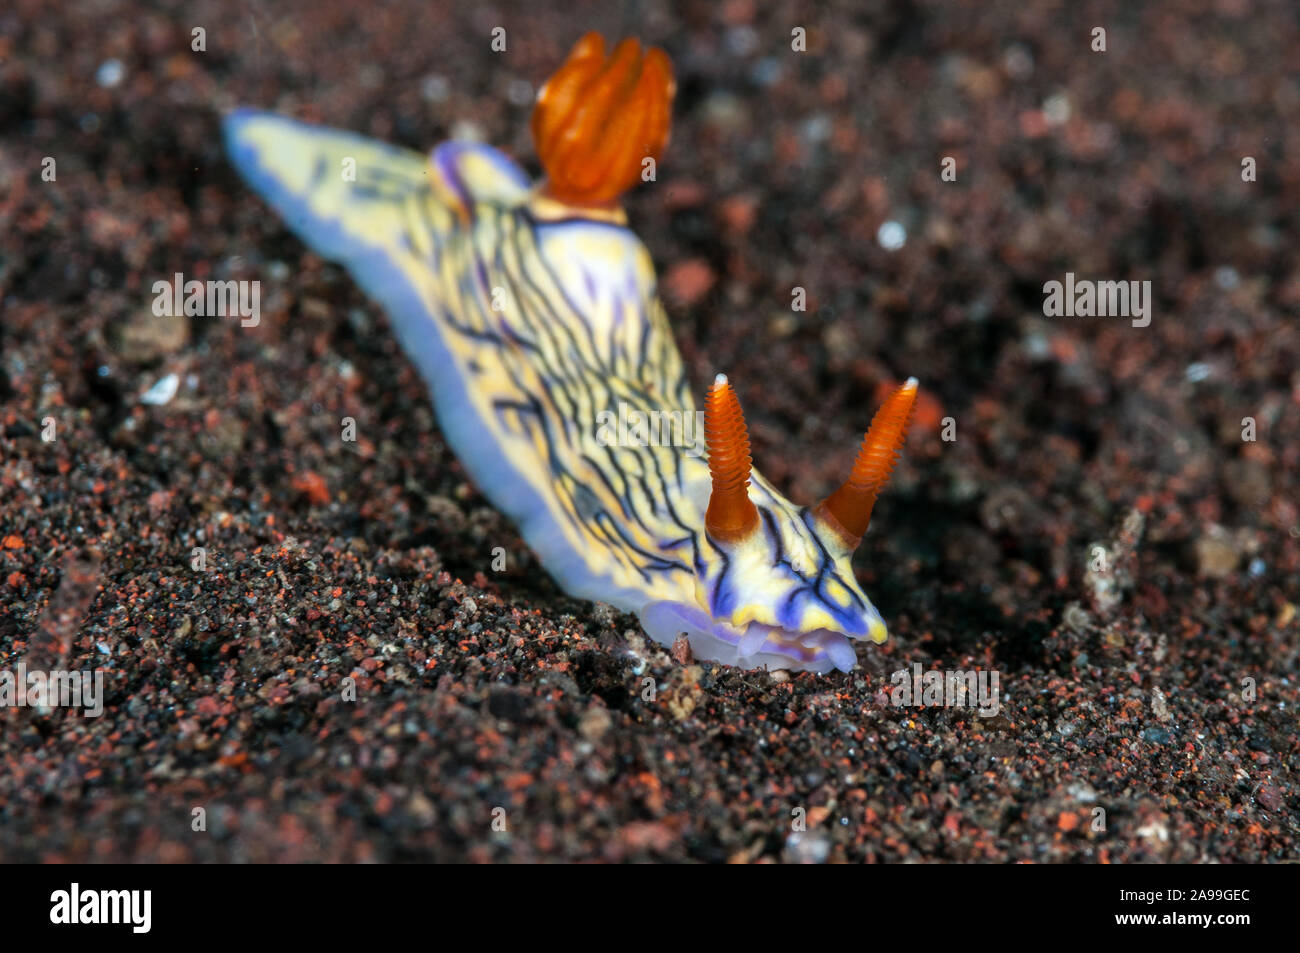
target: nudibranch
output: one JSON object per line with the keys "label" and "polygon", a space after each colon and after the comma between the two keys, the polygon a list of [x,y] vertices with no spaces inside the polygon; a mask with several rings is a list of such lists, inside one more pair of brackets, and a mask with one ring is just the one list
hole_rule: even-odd
{"label": "nudibranch", "polygon": [[886,640],[886,626],[855,578],[850,561],[904,441],[918,386],[911,378],[888,398],[874,417],[846,483],[815,507],[795,506],[752,468],[745,421],[736,392],[723,374],[716,377],[704,399],[705,456],[688,441],[609,440],[597,423],[604,412],[695,415],[695,403],[658,294],[649,252],[629,228],[618,199],[657,161],[668,141],[675,82],[667,55],[626,38],[609,53],[595,33],[583,37],[538,95],[531,127],[545,178],[537,185],[503,153],[483,144],[448,142],[425,155],[246,108],[225,117],[228,155],[244,177],[314,251],[345,266],[387,313],[401,343],[427,382],[445,438],[483,494],[513,520],[548,572],[572,595],[635,612],[649,636],[667,645],[686,634],[695,657],[750,668],[826,671],[855,667],[854,639]]}

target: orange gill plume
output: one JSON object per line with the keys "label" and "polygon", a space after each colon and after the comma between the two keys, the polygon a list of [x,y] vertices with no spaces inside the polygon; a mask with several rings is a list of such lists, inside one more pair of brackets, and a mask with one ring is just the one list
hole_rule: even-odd
{"label": "orange gill plume", "polygon": [[817,513],[831,525],[853,549],[867,531],[875,500],[887,483],[905,440],[917,393],[917,380],[910,378],[891,394],[876,413],[865,436],[848,480],[817,507]]}
{"label": "orange gill plume", "polygon": [[738,398],[725,375],[719,374],[705,397],[705,435],[712,489],[705,520],[705,528],[710,536],[719,542],[732,542],[746,537],[758,527],[759,519],[758,512],[747,491],[752,463],[747,429]]}
{"label": "orange gill plume", "polygon": [[546,194],[573,205],[609,206],[639,180],[645,158],[658,159],[668,142],[675,82],[668,56],[656,46],[644,51],[634,37],[622,40],[607,58],[603,36],[590,31],[575,45],[567,60],[540,90],[531,120],[535,148],[547,175]]}

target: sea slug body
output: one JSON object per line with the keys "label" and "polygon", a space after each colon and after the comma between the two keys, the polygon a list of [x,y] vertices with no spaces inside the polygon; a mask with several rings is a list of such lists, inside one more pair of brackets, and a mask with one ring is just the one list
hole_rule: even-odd
{"label": "sea slug body", "polygon": [[[886,640],[886,626],[854,577],[850,561],[903,444],[918,386],[909,379],[879,408],[844,486],[812,508],[791,504],[752,467],[743,412],[732,384],[720,374],[704,397],[706,460],[689,446],[605,439],[595,422],[612,410],[693,415],[696,407],[656,287],[653,264],[617,202],[667,146],[674,81],[667,55],[626,39],[607,55],[602,38],[587,34],[539,94],[531,126],[546,180],[537,185],[503,153],[485,145],[450,142],[428,156],[254,110],[235,110],[224,121],[228,155],[244,177],[315,252],[345,265],[362,287],[384,307],[402,344],[428,384],[445,438],[485,496],[511,517],[547,569],[568,592],[637,613],[648,634],[669,646],[684,632],[696,657],[751,668],[847,672],[857,664],[852,639]],[[342,176],[347,159],[356,175]]]}

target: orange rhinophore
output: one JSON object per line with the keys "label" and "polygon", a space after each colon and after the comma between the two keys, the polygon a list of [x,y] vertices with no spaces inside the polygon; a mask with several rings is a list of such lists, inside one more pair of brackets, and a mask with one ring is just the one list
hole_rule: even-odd
{"label": "orange rhinophore", "polygon": [[739,402],[725,375],[719,374],[705,398],[705,434],[712,488],[705,519],[705,528],[709,535],[720,542],[735,541],[748,535],[757,527],[759,520],[757,509],[747,494],[752,463],[747,428]]}
{"label": "orange rhinophore", "polygon": [[540,90],[532,117],[532,130],[536,150],[547,175],[546,192],[556,199],[573,205],[609,206],[640,179],[646,158],[657,161],[669,139],[671,104],[676,88],[668,56],[656,46],[643,51],[637,39],[626,38],[606,57],[604,40],[599,33],[589,32],[574,47],[566,61]]}
{"label": "orange rhinophore", "polygon": [[866,434],[848,480],[819,505],[817,513],[828,520],[855,547],[867,530],[875,500],[887,483],[905,440],[917,394],[917,380],[911,378],[888,397],[874,417]]}

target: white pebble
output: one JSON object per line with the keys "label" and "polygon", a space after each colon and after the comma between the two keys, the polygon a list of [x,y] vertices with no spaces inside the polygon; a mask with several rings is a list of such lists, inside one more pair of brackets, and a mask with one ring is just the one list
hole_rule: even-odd
{"label": "white pebble", "polygon": [[175,396],[178,390],[180,381],[177,374],[171,373],[158,380],[140,398],[140,402],[144,404],[161,406],[170,402]]}
{"label": "white pebble", "polygon": [[902,224],[896,221],[891,220],[883,223],[879,228],[877,234],[877,239],[880,245],[887,251],[896,251],[905,245],[907,238],[906,230]]}
{"label": "white pebble", "polygon": [[103,62],[99,67],[96,73],[96,81],[102,88],[114,88],[120,84],[125,74],[125,68],[121,61],[114,59],[110,59]]}

